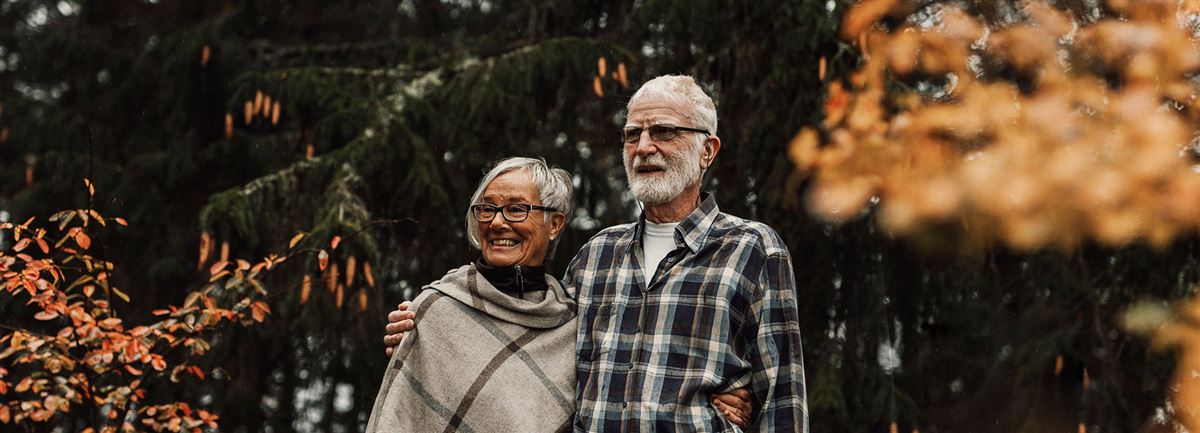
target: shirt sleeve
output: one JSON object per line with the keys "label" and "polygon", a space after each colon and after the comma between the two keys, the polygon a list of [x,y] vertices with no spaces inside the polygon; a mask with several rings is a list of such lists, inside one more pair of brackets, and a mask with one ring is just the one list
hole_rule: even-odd
{"label": "shirt sleeve", "polygon": [[752,307],[752,312],[756,314],[757,324],[749,357],[752,364],[751,389],[758,410],[749,430],[764,433],[790,432],[795,433],[807,433],[809,429],[805,379],[795,289],[795,277],[789,254],[779,253],[768,256],[759,280],[762,296]]}

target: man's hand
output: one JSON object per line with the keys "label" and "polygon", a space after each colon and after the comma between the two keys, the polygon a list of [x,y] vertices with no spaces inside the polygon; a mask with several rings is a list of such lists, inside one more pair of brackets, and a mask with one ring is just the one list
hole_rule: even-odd
{"label": "man's hand", "polygon": [[711,400],[715,407],[729,420],[743,430],[747,430],[749,420],[753,410],[753,406],[750,393],[746,388],[739,388],[725,394],[716,394],[711,396]]}
{"label": "man's hand", "polygon": [[404,337],[404,333],[415,328],[415,320],[416,316],[415,312],[408,311],[411,303],[407,301],[397,306],[397,310],[393,311],[388,314],[388,323],[385,328],[386,334],[383,339],[386,348],[385,352],[390,358],[395,347],[399,345]]}

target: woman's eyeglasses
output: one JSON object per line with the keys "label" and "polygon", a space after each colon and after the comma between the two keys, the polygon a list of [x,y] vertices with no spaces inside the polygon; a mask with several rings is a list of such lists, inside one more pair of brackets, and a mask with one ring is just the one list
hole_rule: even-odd
{"label": "woman's eyeglasses", "polygon": [[471,211],[475,220],[479,222],[491,222],[499,212],[506,220],[510,222],[520,222],[526,220],[530,212],[536,210],[551,212],[558,212],[557,208],[521,203],[514,203],[501,206],[497,206],[488,204],[475,204],[470,206]]}

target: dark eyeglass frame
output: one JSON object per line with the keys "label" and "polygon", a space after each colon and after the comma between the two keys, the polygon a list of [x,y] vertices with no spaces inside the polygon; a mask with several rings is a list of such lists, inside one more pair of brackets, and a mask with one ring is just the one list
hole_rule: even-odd
{"label": "dark eyeglass frame", "polygon": [[[484,203],[478,203],[470,206],[471,214],[476,221],[481,223],[493,221],[498,213],[504,216],[502,217],[509,222],[520,222],[525,221],[528,217],[530,212],[537,210],[548,212],[558,212],[557,208],[523,203],[513,203],[500,206]],[[518,218],[509,213],[513,213],[524,216]],[[484,217],[485,213],[490,213],[490,216]]]}
{"label": "dark eyeglass frame", "polygon": [[712,135],[709,131],[702,129],[683,127],[671,124],[655,124],[644,128],[640,127],[629,127],[621,129],[622,141],[626,144],[634,144],[638,142],[644,130],[648,130],[651,138],[656,141],[667,141],[675,139],[678,135],[680,131],[699,133],[705,134],[706,137]]}

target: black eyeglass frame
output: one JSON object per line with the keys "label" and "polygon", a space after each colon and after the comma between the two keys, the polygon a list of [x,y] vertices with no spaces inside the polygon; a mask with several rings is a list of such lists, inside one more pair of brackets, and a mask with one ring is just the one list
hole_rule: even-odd
{"label": "black eyeglass frame", "polygon": [[[699,133],[705,134],[706,137],[713,135],[708,131],[703,129],[684,127],[671,124],[654,124],[647,127],[630,127],[621,129],[621,138],[623,143],[628,144],[635,144],[640,138],[643,131],[649,130],[651,138],[657,141],[664,141],[671,140],[677,137],[680,131]],[[670,138],[662,137],[661,134],[670,134]],[[660,132],[654,132],[657,128]]]}
{"label": "black eyeglass frame", "polygon": [[[482,223],[494,221],[496,214],[502,215],[504,219],[510,222],[521,222],[529,218],[529,213],[535,210],[539,210],[547,212],[558,212],[557,208],[523,203],[513,203],[500,206],[484,203],[477,203],[469,207],[473,218],[478,222]],[[509,207],[523,207],[524,217],[516,219],[509,215]],[[491,217],[485,219],[481,216],[485,210],[491,212]]]}

